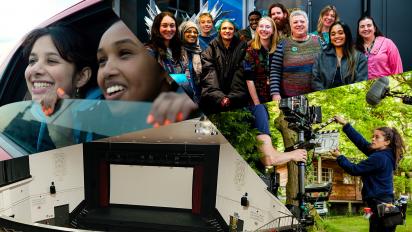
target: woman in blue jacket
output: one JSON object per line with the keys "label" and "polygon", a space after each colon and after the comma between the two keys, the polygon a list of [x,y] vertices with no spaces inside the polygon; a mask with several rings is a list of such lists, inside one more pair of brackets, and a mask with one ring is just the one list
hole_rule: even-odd
{"label": "woman in blue jacket", "polygon": [[372,210],[374,214],[369,218],[370,227],[370,231],[395,231],[395,227],[389,228],[384,227],[382,218],[378,218],[377,205],[383,203],[394,202],[393,187],[393,172],[396,168],[399,161],[405,151],[405,146],[402,137],[395,128],[386,127],[382,127],[375,129],[373,135],[371,143],[367,141],[345,120],[339,116],[335,116],[335,121],[343,125],[343,131],[348,137],[368,158],[357,164],[351,162],[337,150],[332,151],[332,155],[336,157],[338,165],[351,175],[356,176],[361,176],[363,184],[362,193],[362,198]]}
{"label": "woman in blue jacket", "polygon": [[368,76],[367,59],[364,55],[355,49],[353,43],[350,28],[342,22],[335,22],[331,27],[329,32],[330,38],[330,43],[326,49],[320,53],[315,62],[312,71],[313,75],[312,86],[313,91],[322,90],[349,84],[356,82],[367,80]]}

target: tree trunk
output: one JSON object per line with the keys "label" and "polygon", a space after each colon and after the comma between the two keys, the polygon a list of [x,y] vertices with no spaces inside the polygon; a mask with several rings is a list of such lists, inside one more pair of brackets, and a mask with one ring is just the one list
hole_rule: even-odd
{"label": "tree trunk", "polygon": [[[286,198],[287,196],[286,204],[298,205],[298,201],[295,199],[297,195],[298,191],[298,170],[297,165],[293,162],[287,162],[288,172],[288,178],[286,188]],[[288,128],[288,122],[284,118],[283,112],[281,112],[278,118],[275,119],[275,124],[276,128],[280,131],[282,135],[285,148],[292,146],[295,144],[297,136],[296,132]]]}

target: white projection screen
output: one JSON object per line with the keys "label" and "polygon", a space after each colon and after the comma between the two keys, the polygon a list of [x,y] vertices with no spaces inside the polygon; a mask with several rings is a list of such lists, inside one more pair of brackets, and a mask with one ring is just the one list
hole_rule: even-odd
{"label": "white projection screen", "polygon": [[192,193],[193,171],[193,167],[171,167],[149,166],[126,165],[110,164],[110,204],[117,204],[147,206],[164,207],[175,208],[192,209]]}

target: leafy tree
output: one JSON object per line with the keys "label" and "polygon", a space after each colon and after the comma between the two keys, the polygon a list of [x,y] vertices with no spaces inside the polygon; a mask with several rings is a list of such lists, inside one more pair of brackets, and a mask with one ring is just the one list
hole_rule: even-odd
{"label": "leafy tree", "polygon": [[[388,97],[384,99],[375,107],[369,106],[365,100],[367,91],[374,82],[368,81],[355,84],[313,93],[307,95],[310,105],[321,105],[324,122],[336,115],[341,115],[351,123],[366,139],[370,139],[375,128],[383,126],[389,126],[397,128],[403,137],[407,146],[407,150],[404,159],[400,164],[400,170],[412,170],[411,151],[409,144],[412,144],[412,106],[403,104],[400,99]],[[259,159],[260,155],[257,149],[257,142],[256,138],[257,132],[252,125],[253,116],[246,110],[237,110],[239,111],[227,112],[210,116],[210,119],[250,165],[256,170],[260,163]],[[279,111],[276,103],[267,103],[271,119],[270,121],[273,144],[278,150],[283,151],[284,147],[288,147],[296,138],[294,133],[286,129],[287,125]],[[391,91],[399,91],[411,95],[412,91],[412,71],[391,77]],[[349,140],[342,132],[339,143],[341,153],[353,160],[362,160],[366,158]],[[296,165],[292,163],[287,165],[290,168],[288,180],[293,180],[287,187],[287,193],[288,201],[292,201],[292,198],[296,196],[297,178],[297,170],[295,170]],[[341,130],[341,126],[334,123],[324,128],[328,130],[336,129]],[[296,189],[289,191],[292,188]]]}

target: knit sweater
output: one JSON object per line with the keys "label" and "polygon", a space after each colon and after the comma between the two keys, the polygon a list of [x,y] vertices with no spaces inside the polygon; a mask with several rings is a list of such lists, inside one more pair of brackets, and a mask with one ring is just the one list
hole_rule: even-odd
{"label": "knit sweater", "polygon": [[298,42],[288,38],[284,40],[278,45],[278,49],[273,56],[271,61],[270,82],[271,95],[280,95],[283,97],[290,97],[305,94],[311,92],[312,67],[316,57],[321,50],[321,47],[319,43],[318,36],[310,35],[309,39],[303,42]]}
{"label": "knit sweater", "polygon": [[269,73],[269,54],[263,46],[260,50],[256,50],[249,46],[246,51],[246,54],[243,63],[244,73],[244,77],[246,80],[250,80],[254,82],[255,89],[259,99],[262,103],[266,102],[271,101],[269,87],[268,83]]}

